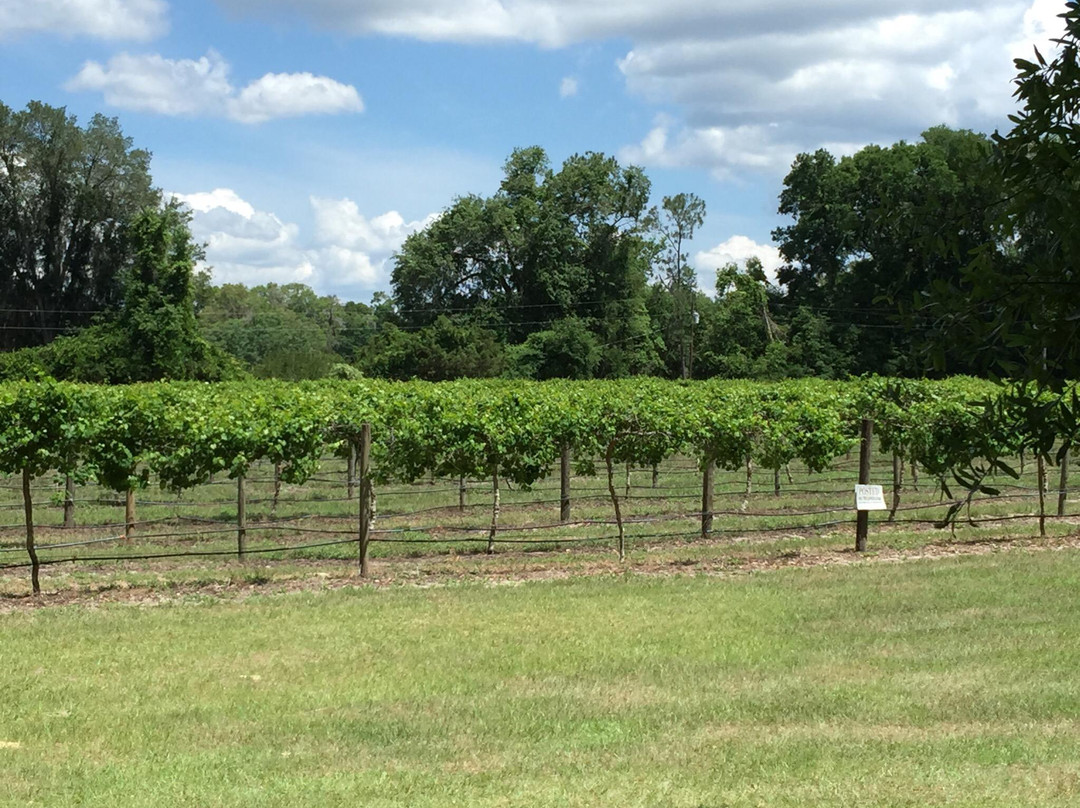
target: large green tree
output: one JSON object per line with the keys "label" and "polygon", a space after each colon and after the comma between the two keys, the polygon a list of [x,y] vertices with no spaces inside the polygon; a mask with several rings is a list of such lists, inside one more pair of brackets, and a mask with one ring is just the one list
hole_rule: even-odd
{"label": "large green tree", "polygon": [[[808,311],[829,325],[831,344],[850,350],[851,371],[921,374],[926,362],[916,349],[934,327],[933,321],[917,309],[932,284],[957,282],[973,249],[998,238],[992,210],[1002,191],[1001,177],[991,169],[992,142],[985,135],[937,126],[925,132],[918,143],[899,142],[889,147],[870,146],[838,161],[824,149],[797,157],[780,196],[780,212],[789,215],[793,222],[773,232],[786,263],[777,274],[786,291],[780,312]],[[955,373],[973,367],[966,352],[946,348],[947,369]]]}
{"label": "large green tree", "polygon": [[1080,5],[1070,1],[1062,15],[1066,29],[1049,58],[1036,50],[1032,60],[1017,59],[1016,97],[1022,107],[1011,119],[1015,126],[1006,134],[993,136],[997,149],[994,163],[1003,187],[993,211],[1000,238],[985,241],[957,278],[936,285],[924,313],[939,324],[937,360],[942,363],[942,344],[960,345],[979,360],[980,367],[1016,378],[1032,379],[1057,387],[1080,376],[1080,120]]}
{"label": "large green tree", "polygon": [[[516,149],[504,166],[504,180],[492,197],[469,196],[458,199],[428,228],[407,238],[396,260],[392,277],[393,299],[403,327],[414,329],[430,326],[441,316],[456,316],[493,332],[504,344],[519,345],[538,332],[551,332],[550,336],[532,340],[529,364],[539,367],[593,367],[602,376],[654,371],[659,364],[646,307],[647,277],[655,247],[645,226],[650,184],[640,168],[620,166],[616,159],[595,153],[571,156],[556,172],[541,148]],[[596,363],[587,355],[568,365],[565,356],[535,362],[535,352],[549,346],[561,353],[573,344],[599,355]],[[583,323],[594,340],[569,339]]]}
{"label": "large green tree", "polygon": [[130,220],[127,237],[131,253],[130,264],[123,269],[119,281],[122,299],[117,310],[72,335],[63,335],[46,344],[0,353],[0,379],[48,375],[65,380],[104,383],[123,383],[169,379],[217,380],[234,377],[241,372],[235,362],[200,336],[194,308],[193,269],[202,249],[192,241],[187,213],[172,203],[163,206],[146,208]]}
{"label": "large green tree", "polygon": [[62,332],[88,324],[94,312],[120,307],[123,297],[120,279],[133,258],[130,225],[141,210],[159,205],[159,192],[151,186],[148,151],[134,148],[131,140],[123,135],[116,119],[97,115],[83,128],[63,109],[32,101],[23,111],[14,111],[0,102],[0,300],[4,301],[0,317],[0,347],[11,348],[46,343]]}
{"label": "large green tree", "polygon": [[786,337],[770,310],[770,300],[776,293],[775,287],[770,287],[760,259],[751,257],[742,271],[732,262],[717,270],[715,300],[702,302],[701,332],[698,365],[701,375],[742,378],[782,378],[788,374]]}

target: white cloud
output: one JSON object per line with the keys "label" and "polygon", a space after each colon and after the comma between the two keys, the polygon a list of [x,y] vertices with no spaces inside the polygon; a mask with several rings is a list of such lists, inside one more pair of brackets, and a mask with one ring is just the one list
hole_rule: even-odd
{"label": "white cloud", "polygon": [[771,283],[776,283],[776,272],[784,263],[778,249],[773,244],[759,244],[749,237],[741,235],[735,235],[725,241],[707,250],[698,252],[695,256],[695,265],[699,273],[699,285],[703,290],[711,293],[715,284],[715,276],[718,269],[733,263],[743,268],[749,258],[756,257],[762,262],[763,268]]}
{"label": "white cloud", "polygon": [[3,0],[0,4],[0,40],[10,36],[31,33],[52,33],[64,36],[85,36],[109,40],[127,40],[148,41],[165,33],[167,29],[167,4],[162,0]]}
{"label": "white cloud", "polygon": [[121,53],[111,58],[107,66],[94,61],[86,62],[78,74],[66,83],[66,89],[74,91],[90,90],[102,92],[106,103],[112,106],[173,116],[224,115],[233,89],[228,79],[229,65],[215,52],[211,52],[196,60],[171,60],[158,55],[132,55]]}
{"label": "white cloud", "polygon": [[[705,166],[722,175],[735,169],[760,168],[775,174],[798,152],[837,142],[858,144],[912,139],[927,127],[940,123],[986,130],[1007,125],[1005,117],[1011,109],[1012,41],[1029,6],[1025,3],[1000,1],[979,9],[944,9],[935,13],[883,14],[828,28],[791,31],[762,29],[732,41],[674,39],[649,42],[634,48],[619,64],[630,89],[653,101],[678,104],[688,111],[688,120],[679,127],[669,124],[663,144],[658,133],[628,151],[647,164]],[[1045,16],[1039,16],[1027,27],[1039,34],[1046,25]]]}
{"label": "white cloud", "polygon": [[170,195],[193,209],[192,232],[198,240],[206,243],[206,266],[211,268],[216,283],[243,283],[249,285],[299,282],[309,284],[322,293],[338,294],[345,297],[365,297],[375,290],[388,288],[392,254],[398,250],[406,237],[434,219],[434,215],[419,221],[406,222],[398,212],[390,211],[368,219],[352,200],[311,197],[310,201],[315,222],[314,237],[306,237],[296,224],[283,221],[273,213],[259,210],[231,189],[219,188],[212,191]]}
{"label": "white cloud", "polygon": [[625,162],[662,167],[698,166],[709,168],[717,179],[727,179],[744,170],[765,170],[775,172],[790,164],[797,151],[793,145],[774,142],[772,131],[776,126],[749,125],[729,127],[717,126],[693,128],[679,127],[673,136],[672,130],[679,125],[669,116],[659,115],[652,128],[639,144],[626,147],[619,154]]}
{"label": "white cloud", "polygon": [[205,213],[217,209],[221,209],[247,219],[254,216],[255,210],[251,204],[244,200],[232,189],[220,188],[207,192],[198,192],[191,194],[172,194],[172,197],[188,206],[194,213]]}
{"label": "white cloud", "polygon": [[560,83],[559,92],[560,97],[563,98],[571,97],[577,95],[579,88],[579,83],[577,79],[568,75],[562,79]]}
{"label": "white cloud", "polygon": [[299,228],[294,224],[284,222],[272,213],[259,211],[231,189],[219,188],[211,191],[188,194],[172,193],[172,197],[189,206],[194,214],[190,226],[196,239],[206,244],[205,266],[212,267],[215,281],[219,283],[242,283],[250,285],[269,283],[310,282],[316,269],[299,241]]}
{"label": "white cloud", "polygon": [[1024,12],[1021,34],[1009,44],[1011,57],[1031,59],[1035,46],[1046,56],[1052,48],[1052,40],[1060,36],[1063,31],[1062,20],[1058,17],[1064,10],[1062,0],[1034,0],[1031,6]]}
{"label": "white cloud", "polygon": [[357,204],[349,198],[335,199],[311,197],[310,201],[315,215],[315,237],[317,242],[324,245],[335,244],[371,253],[387,255],[398,249],[408,235],[424,228],[437,217],[433,214],[420,221],[406,222],[397,211],[390,211],[369,220],[361,214]]}
{"label": "white cloud", "polygon": [[260,122],[273,118],[290,117],[311,114],[363,111],[363,103],[356,89],[323,76],[315,76],[310,73],[286,74],[274,74],[270,73],[247,85],[229,104],[229,114],[233,119],[248,123]]}
{"label": "white cloud", "polygon": [[756,171],[778,172],[792,154],[830,143],[858,144],[913,139],[926,128],[941,123],[984,130],[1007,126],[1006,116],[1012,109],[1012,57],[1031,54],[1031,44],[1045,43],[1061,29],[1062,0],[835,0],[813,4],[800,0],[624,0],[618,3],[572,0],[402,0],[218,0],[230,9],[258,14],[299,13],[320,26],[359,35],[378,33],[428,40],[463,42],[504,40],[554,47],[589,41],[629,40],[633,46],[618,64],[630,93],[680,112],[680,119],[655,128],[625,152],[646,165],[707,167],[721,176]]}
{"label": "white cloud", "polygon": [[329,78],[308,73],[284,74],[268,73],[237,91],[229,80],[230,65],[213,50],[198,59],[169,59],[157,54],[133,55],[122,53],[112,57],[106,66],[94,61],[86,62],[78,74],[64,86],[71,91],[87,90],[103,92],[106,103],[112,106],[172,116],[193,116],[223,117],[243,123],[257,123],[272,119],[305,115],[363,111],[363,104],[356,89]]}

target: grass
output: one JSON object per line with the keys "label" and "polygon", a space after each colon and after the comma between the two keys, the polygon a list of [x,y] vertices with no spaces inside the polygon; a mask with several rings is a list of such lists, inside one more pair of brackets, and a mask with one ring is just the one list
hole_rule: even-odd
{"label": "grass", "polygon": [[157,606],[99,605],[14,611],[0,617],[0,806],[616,806],[714,807],[835,805],[896,806],[1073,806],[1080,800],[1080,552],[1065,550],[727,576],[642,577],[628,574],[508,586],[456,585],[280,594],[241,601],[194,597]]}

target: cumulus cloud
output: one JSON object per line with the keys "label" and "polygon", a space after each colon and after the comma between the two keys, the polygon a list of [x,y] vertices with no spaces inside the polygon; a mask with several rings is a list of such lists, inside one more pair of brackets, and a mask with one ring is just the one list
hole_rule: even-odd
{"label": "cumulus cloud", "polygon": [[229,101],[230,117],[246,123],[260,122],[273,118],[340,112],[362,112],[363,103],[356,89],[326,77],[304,72],[295,74],[268,74],[244,87],[235,98]]}
{"label": "cumulus cloud", "polygon": [[1011,96],[1012,59],[1017,53],[1016,39],[1024,39],[1023,52],[1054,34],[1053,16],[1040,11],[1042,0],[1035,3],[1001,2],[977,9],[944,8],[932,13],[888,13],[827,29],[761,30],[732,41],[674,39],[642,43],[618,63],[631,90],[653,101],[678,104],[687,110],[687,121],[655,131],[627,152],[653,164],[705,166],[722,175],[736,168],[760,168],[776,173],[797,152],[821,146],[856,146],[913,137],[936,123],[987,130],[1007,125],[1006,116],[1013,107]]}
{"label": "cumulus cloud", "polygon": [[306,73],[284,74],[269,73],[237,90],[229,80],[230,66],[218,53],[211,51],[199,59],[169,59],[157,54],[135,55],[121,53],[112,57],[106,66],[94,61],[86,62],[78,74],[65,85],[69,91],[101,91],[107,104],[120,108],[151,112],[164,115],[222,117],[243,123],[258,123],[277,118],[363,111],[363,102],[355,88],[326,77]]}
{"label": "cumulus cloud", "polygon": [[349,198],[337,199],[311,197],[310,201],[315,215],[315,237],[317,242],[324,245],[333,244],[367,252],[386,255],[398,249],[408,235],[424,228],[437,217],[433,214],[420,221],[406,222],[396,210],[369,219],[360,213],[358,205]]}
{"label": "cumulus cloud", "polygon": [[162,0],[5,0],[0,5],[0,39],[26,33],[51,33],[63,36],[85,36],[109,40],[130,40],[147,41],[165,33],[167,29],[167,4]]}
{"label": "cumulus cloud", "polygon": [[559,92],[560,97],[563,98],[571,97],[577,95],[579,88],[579,83],[577,79],[568,75],[562,79],[560,83]]}
{"label": "cumulus cloud", "polygon": [[619,156],[626,162],[651,166],[666,167],[697,166],[709,168],[717,179],[728,179],[744,170],[766,170],[775,172],[790,164],[797,151],[792,144],[776,141],[774,133],[779,127],[775,125],[710,126],[695,128],[680,126],[670,115],[659,115],[653,126],[640,143],[623,148]]}
{"label": "cumulus cloud", "polygon": [[725,241],[707,250],[696,253],[694,262],[699,274],[699,284],[704,291],[712,292],[715,284],[715,276],[718,269],[733,263],[743,268],[749,258],[754,257],[759,259],[770,282],[776,284],[776,272],[784,262],[777,248],[771,244],[759,244],[749,237],[742,235],[735,235]]}
{"label": "cumulus cloud", "polygon": [[515,41],[550,47],[597,40],[629,40],[633,45],[617,63],[632,94],[680,111],[680,120],[655,126],[625,153],[650,165],[707,167],[723,177],[733,172],[776,171],[796,152],[834,143],[862,145],[915,137],[927,127],[941,123],[979,129],[1006,126],[1011,100],[1012,57],[1030,54],[1034,43],[1047,50],[1049,40],[1061,31],[1062,0],[834,0],[818,4],[797,0],[668,0],[625,0],[619,3],[582,3],[577,0],[398,0],[218,0],[235,12],[302,14],[318,25],[359,35],[376,33],[452,42]]}
{"label": "cumulus cloud", "polygon": [[357,285],[369,289],[388,286],[391,256],[400,248],[407,236],[424,228],[437,217],[435,213],[421,220],[408,222],[396,211],[390,211],[369,219],[360,213],[358,205],[348,198],[338,199],[311,197],[310,201],[315,218],[315,241],[319,258],[337,282],[350,286]]}
{"label": "cumulus cloud", "polygon": [[310,283],[315,272],[314,264],[300,243],[298,225],[284,222],[272,213],[258,210],[231,189],[219,188],[211,191],[188,194],[172,193],[171,197],[189,206],[193,212],[191,227],[194,237],[207,245],[204,267],[211,267],[216,281],[220,283],[241,283],[252,285],[271,282],[280,283],[302,282]]}
{"label": "cumulus cloud", "polygon": [[348,199],[310,198],[315,225],[313,236],[306,237],[296,224],[283,221],[273,213],[259,210],[231,189],[220,188],[209,191],[188,194],[172,193],[172,197],[193,210],[192,231],[196,239],[206,243],[205,267],[211,267],[216,282],[253,284],[305,282],[320,291],[350,297],[364,296],[388,286],[391,258],[409,234],[418,230],[434,219],[434,215],[419,221],[408,222],[395,210],[369,218],[361,214],[356,203]]}

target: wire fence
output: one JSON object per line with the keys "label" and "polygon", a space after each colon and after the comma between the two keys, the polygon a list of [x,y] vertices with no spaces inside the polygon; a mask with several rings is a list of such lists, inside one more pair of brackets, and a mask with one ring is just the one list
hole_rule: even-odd
{"label": "wire fence", "polygon": [[[525,490],[488,480],[434,479],[372,487],[369,538],[375,558],[466,552],[581,547],[649,546],[709,539],[757,541],[852,531],[856,523],[853,492],[859,465],[841,457],[829,470],[818,474],[799,468],[717,471],[709,497],[702,488],[703,471],[692,458],[674,458],[654,468],[620,468],[609,483],[607,475],[571,477],[568,490],[546,481]],[[137,493],[133,501],[90,484],[74,485],[58,475],[33,482],[36,565],[27,555],[25,521],[2,517],[24,507],[20,483],[0,478],[0,572],[12,573],[34,566],[78,565],[93,569],[110,564],[132,564],[252,556],[267,561],[305,559],[356,559],[360,550],[361,483],[340,458],[330,457],[304,485],[286,485],[267,463],[254,466],[234,497],[221,496],[224,485],[237,489],[237,481],[216,479],[174,497],[154,487]],[[868,520],[873,535],[940,527],[950,508],[961,507],[954,528],[1027,523],[1068,523],[1069,490],[1050,488],[1029,463],[1020,479],[998,484],[999,494],[960,501],[948,498],[927,475],[905,479],[878,472],[869,478],[884,488],[891,507]],[[135,504],[134,510],[117,519],[117,511]],[[554,467],[549,478],[559,481],[560,467]],[[874,457],[883,467],[889,458]]]}

